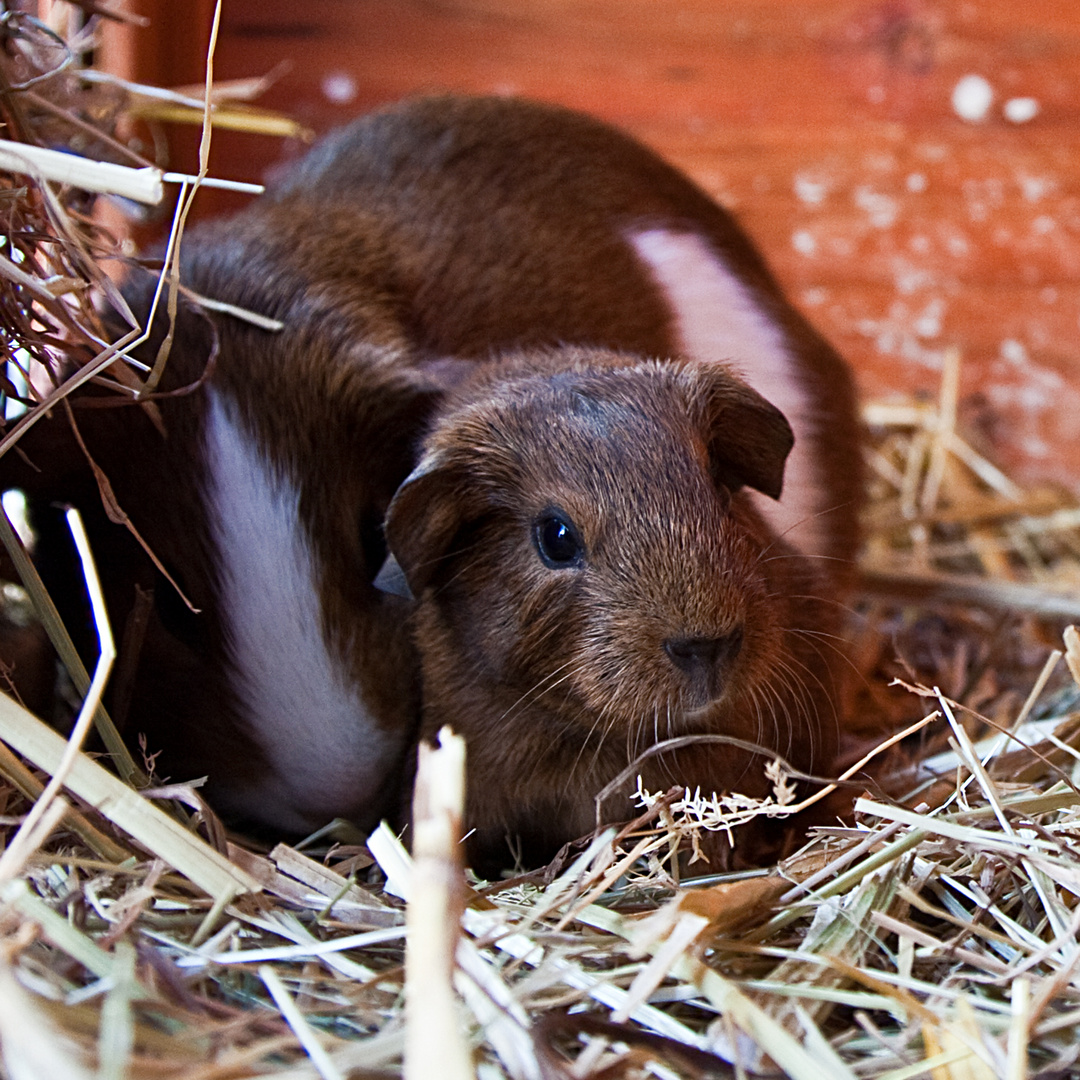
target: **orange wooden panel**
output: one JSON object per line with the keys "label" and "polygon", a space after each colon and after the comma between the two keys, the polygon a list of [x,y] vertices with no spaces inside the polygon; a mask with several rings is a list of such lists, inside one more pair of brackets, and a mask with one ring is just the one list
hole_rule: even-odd
{"label": "orange wooden panel", "polygon": [[288,83],[315,115],[323,110],[305,89],[337,65],[357,80],[361,104],[425,88],[503,90],[561,100],[637,126],[654,117],[667,125],[715,120],[747,125],[786,119],[798,123],[952,116],[948,96],[937,91],[971,69],[994,74],[1002,93],[1031,93],[1035,86],[1028,74],[1035,68],[1044,112],[1060,120],[1076,113],[1074,60],[1080,40],[1073,4],[1045,2],[1021,5],[1002,0],[945,4],[769,0],[722,2],[715,0],[591,0],[453,0],[435,5],[384,0],[312,0],[300,9],[292,3],[233,0],[226,7],[224,47],[262,66],[281,58],[283,43],[292,41],[297,62]]}
{"label": "orange wooden panel", "polygon": [[[427,89],[520,93],[585,109],[630,129],[674,161],[737,212],[794,298],[852,361],[868,394],[935,388],[943,350],[954,343],[963,350],[966,409],[993,450],[1025,478],[1044,477],[1080,488],[1080,380],[1075,343],[1080,332],[1080,10],[1073,0],[730,0],[349,0],[226,0],[216,70],[223,79],[264,73],[284,61],[291,65],[262,103],[286,110],[320,131],[380,102]],[[301,152],[301,146],[218,132],[211,163],[218,174],[257,180],[275,160]],[[952,94],[966,75],[985,77],[994,97],[980,123],[958,117]],[[1003,106],[1013,98],[1034,100],[1037,114],[1023,122],[1009,121]],[[203,211],[217,212],[238,200],[211,195]]]}

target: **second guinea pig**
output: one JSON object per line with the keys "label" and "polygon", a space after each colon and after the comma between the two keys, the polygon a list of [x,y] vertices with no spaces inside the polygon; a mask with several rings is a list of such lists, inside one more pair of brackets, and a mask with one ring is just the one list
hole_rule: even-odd
{"label": "second guinea pig", "polygon": [[[659,741],[686,735],[724,735],[762,749],[705,741],[641,760],[643,785],[765,794],[764,763],[778,754],[799,770],[827,772],[837,745],[835,634],[855,540],[860,471],[853,389],[845,363],[786,301],[754,249],[726,212],[650,151],[602,123],[559,109],[507,99],[445,97],[415,100],[374,113],[330,136],[237,216],[192,230],[183,242],[181,280],[192,296],[228,302],[284,324],[272,331],[185,299],[180,305],[161,397],[112,409],[94,388],[73,400],[75,424],[125,510],[188,600],[188,607],[125,530],[106,519],[93,477],[62,413],[39,423],[22,444],[40,474],[9,454],[0,465],[5,487],[22,484],[41,504],[59,497],[84,509],[115,624],[122,629],[152,588],[113,708],[161,756],[157,771],[177,780],[208,774],[208,799],[229,818],[294,835],[343,815],[366,829],[400,809],[414,742],[448,723],[467,739],[467,826],[473,864],[497,869],[515,849],[534,865],[596,825],[595,794]],[[634,817],[632,776],[602,806],[611,821]],[[147,274],[126,289],[133,311],[145,318],[154,285]],[[44,521],[42,569],[62,586],[64,572]]]}

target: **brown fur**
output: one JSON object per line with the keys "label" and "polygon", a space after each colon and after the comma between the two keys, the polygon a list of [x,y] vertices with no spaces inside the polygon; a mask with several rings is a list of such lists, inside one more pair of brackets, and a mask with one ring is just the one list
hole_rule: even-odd
{"label": "brown fur", "polygon": [[[785,337],[816,408],[836,559],[851,558],[859,477],[852,388],[843,362],[784,300],[759,257],[728,216],[656,156],[606,126],[561,110],[501,100],[447,98],[406,103],[364,119],[328,139],[243,214],[196,231],[185,241],[183,280],[197,291],[285,321],[278,335],[182,306],[166,388],[191,385],[217,347],[211,382],[233,400],[269,461],[300,488],[300,517],[319,566],[323,636],[362,691],[375,721],[396,738],[382,792],[362,792],[333,809],[367,826],[394,809],[410,740],[449,722],[468,739],[470,854],[488,866],[503,859],[504,837],[517,835],[534,861],[593,826],[595,792],[655,740],[686,733],[726,734],[760,744],[804,769],[828,770],[835,743],[833,635],[846,564],[814,564],[771,535],[743,488],[778,495],[791,434],[781,416],[724,366],[678,358],[668,307],[622,235],[634,223],[694,229],[727,261]],[[41,501],[60,497],[83,505],[104,570],[113,619],[122,625],[138,585],[154,587],[157,601],[130,696],[129,732],[146,731],[172,776],[210,773],[210,795],[267,772],[257,728],[240,720],[220,620],[220,586],[203,501],[203,391],[160,401],[167,438],[138,409],[75,409],[80,428],[126,510],[202,613],[189,614],[127,535],[104,519],[93,483],[59,416],[41,423],[25,444],[41,475],[4,458],[4,485],[22,484]],[[707,745],[650,760],[642,769],[646,786],[763,791],[762,759],[728,746]],[[550,569],[537,554],[535,523],[552,506],[569,516],[585,544],[581,566]],[[665,642],[738,636],[742,640],[711,666],[682,670],[665,651]],[[386,550],[381,525],[389,507],[386,537],[417,597],[413,605],[372,585]],[[135,309],[146,311],[150,285],[138,281],[127,291]],[[630,803],[613,797],[605,813],[630,817]],[[731,358],[752,374],[754,357]]]}
{"label": "brown fur", "polygon": [[[426,736],[446,722],[465,735],[469,749],[468,824],[476,830],[469,848],[480,859],[514,836],[533,862],[596,824],[595,793],[657,740],[696,734],[729,736],[777,752],[800,768],[827,769],[836,745],[830,654],[815,635],[835,629],[837,617],[813,566],[771,535],[740,489],[751,474],[761,489],[778,483],[789,442],[787,426],[720,364],[654,362],[607,352],[564,349],[506,360],[448,403],[426,442],[426,455],[391,504],[387,537],[420,599],[416,636],[423,664]],[[676,784],[765,795],[764,757],[716,743],[693,745],[642,764],[643,783],[655,791]],[[721,638],[740,630],[743,645],[709,688],[670,662],[663,643],[679,638]],[[537,555],[532,525],[552,505],[567,513],[580,532],[586,553],[581,567],[550,570]],[[629,817],[631,779],[605,808],[609,816]]]}

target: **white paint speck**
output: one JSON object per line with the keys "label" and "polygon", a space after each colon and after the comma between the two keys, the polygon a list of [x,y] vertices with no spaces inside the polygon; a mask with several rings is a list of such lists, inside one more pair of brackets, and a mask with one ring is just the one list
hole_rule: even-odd
{"label": "white paint speck", "polygon": [[919,193],[925,191],[927,187],[927,179],[925,175],[921,173],[911,173],[906,179],[906,186],[908,190],[913,193]]}
{"label": "white paint speck", "polygon": [[902,295],[911,295],[917,292],[934,287],[937,283],[934,275],[925,265],[924,261],[912,263],[905,259],[899,258],[893,262],[894,282],[897,292]]}
{"label": "white paint speck", "polygon": [[1036,117],[1040,110],[1040,104],[1036,99],[1029,97],[1018,97],[1007,100],[1003,107],[1003,114],[1008,121],[1016,124],[1020,124],[1028,122]]}
{"label": "white paint speck", "polygon": [[854,193],[854,200],[857,206],[866,212],[873,226],[880,229],[890,228],[896,221],[898,214],[898,205],[896,200],[890,196],[877,192],[867,186],[859,186]]}
{"label": "white paint speck", "polygon": [[890,174],[896,171],[898,166],[896,155],[892,152],[870,151],[865,154],[863,160],[866,171],[871,173]]}
{"label": "white paint speck", "polygon": [[1057,289],[1051,286],[1047,286],[1041,290],[1039,295],[1041,300],[1046,304],[1052,304],[1056,302],[1058,298],[1058,293]]}
{"label": "white paint speck", "polygon": [[803,303],[808,307],[819,307],[827,301],[828,297],[828,291],[822,287],[812,287],[804,290],[802,294]]}
{"label": "white paint speck", "polygon": [[356,98],[358,90],[355,79],[347,73],[338,71],[329,74],[322,80],[322,90],[326,99],[333,104],[342,105],[348,104]]}
{"label": "white paint speck", "polygon": [[801,201],[810,205],[818,205],[823,202],[829,190],[829,183],[821,178],[802,173],[798,173],[794,179],[794,190],[796,195]]}
{"label": "white paint speck", "polygon": [[[857,322],[854,329],[872,340],[881,355],[892,356],[933,371],[940,371],[942,366],[942,351],[928,343],[928,338],[920,335],[919,330],[928,331],[935,329],[935,320],[939,320],[944,311],[944,304],[939,300],[933,300],[922,312],[914,311],[905,301],[898,301],[892,304],[887,314],[879,319],[864,319]],[[940,322],[936,326],[940,333]]]}
{"label": "white paint speck", "polygon": [[945,308],[944,301],[938,297],[929,302],[927,306],[914,320],[913,329],[916,335],[923,339],[932,339],[940,336],[942,328],[942,318]]}
{"label": "white paint speck", "polygon": [[875,85],[868,88],[867,93],[867,99],[872,104],[880,104],[884,102],[886,96],[884,87],[879,85]]}
{"label": "white paint speck", "polygon": [[1032,231],[1039,235],[1045,235],[1055,230],[1057,226],[1056,222],[1053,218],[1046,215],[1041,215],[1032,222]]}
{"label": "white paint speck", "polygon": [[970,245],[965,237],[960,234],[951,234],[947,240],[947,248],[950,254],[954,257],[964,257],[970,253]]}
{"label": "white paint speck", "polygon": [[1020,342],[1014,339],[1006,339],[1001,342],[1000,349],[1000,354],[1003,359],[1016,366],[1021,366],[1025,364],[1029,361],[1029,355],[1025,346]]}
{"label": "white paint speck", "polygon": [[1030,411],[1039,411],[1044,410],[1053,404],[1052,395],[1042,388],[1034,385],[1026,385],[1018,389],[1017,398],[1018,404],[1023,408]]}
{"label": "white paint speck", "polygon": [[981,75],[972,74],[962,77],[954,88],[952,95],[952,106],[958,116],[967,122],[978,123],[985,119],[994,100],[994,91],[989,82]]}
{"label": "white paint speck", "polygon": [[1054,192],[1058,186],[1056,180],[1045,176],[1034,176],[1020,173],[1017,178],[1025,201],[1037,202],[1045,196]]}
{"label": "white paint speck", "polygon": [[795,250],[802,255],[806,256],[810,256],[815,254],[817,250],[817,243],[813,235],[808,230],[797,230],[792,235],[792,245]]}

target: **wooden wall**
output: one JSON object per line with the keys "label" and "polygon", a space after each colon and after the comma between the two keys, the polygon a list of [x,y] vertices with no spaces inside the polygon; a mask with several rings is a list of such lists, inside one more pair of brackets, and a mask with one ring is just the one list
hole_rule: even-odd
{"label": "wooden wall", "polygon": [[[288,65],[262,104],[290,112],[319,132],[373,105],[418,91],[447,89],[522,94],[583,108],[630,129],[686,170],[741,217],[797,303],[852,361],[868,396],[936,389],[946,346],[963,350],[963,417],[978,439],[1022,479],[1047,479],[1080,489],[1080,6],[1071,0],[399,0],[226,0],[214,68],[219,79],[255,75]],[[140,74],[166,82],[190,83],[200,70],[212,11],[210,0],[143,0],[157,27],[136,50]],[[221,132],[215,136],[212,167],[218,175],[257,180],[269,165],[303,148],[267,138]],[[966,99],[956,88],[967,75],[982,78]],[[976,117],[980,90],[993,93],[983,115]],[[204,211],[221,211],[229,200],[210,197]],[[181,156],[193,150],[190,134],[176,147]]]}

